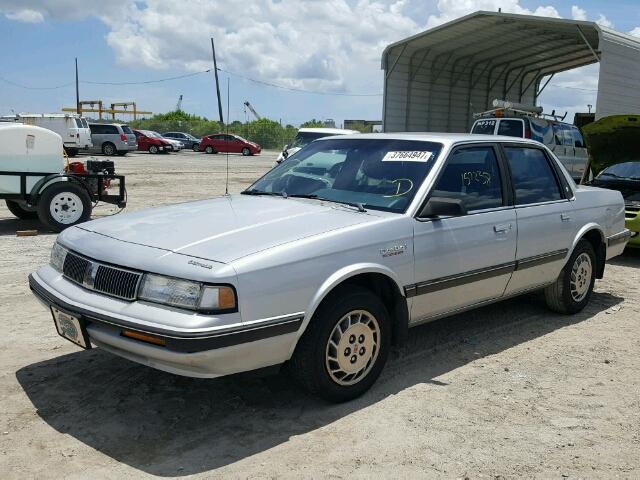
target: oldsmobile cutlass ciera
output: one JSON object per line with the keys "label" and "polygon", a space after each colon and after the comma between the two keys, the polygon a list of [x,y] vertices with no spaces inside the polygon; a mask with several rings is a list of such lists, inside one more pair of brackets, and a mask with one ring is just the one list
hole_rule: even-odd
{"label": "oldsmobile cutlass ciera", "polygon": [[298,382],[312,392],[332,401],[347,401],[365,392],[381,373],[392,344],[404,341],[409,327],[450,314],[540,288],[550,309],[568,315],[582,310],[589,301],[595,279],[603,276],[606,260],[621,253],[628,239],[623,199],[620,192],[576,185],[555,156],[541,143],[507,137],[442,134],[373,134],[323,138],[314,142],[263,176],[242,194],[158,208],[80,224],[62,232],[54,245],[50,263],[29,276],[31,289],[51,310],[59,334],[87,349],[93,345],[142,364],[185,376],[209,378],[283,363]]}

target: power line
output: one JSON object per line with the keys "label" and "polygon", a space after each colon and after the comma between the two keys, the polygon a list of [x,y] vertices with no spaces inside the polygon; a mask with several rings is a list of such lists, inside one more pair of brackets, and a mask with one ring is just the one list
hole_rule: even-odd
{"label": "power line", "polygon": [[149,84],[175,80],[191,77],[205,73],[209,73],[211,69],[201,71],[177,76],[145,81],[114,82],[105,82],[88,81],[86,80],[80,82],[82,83],[96,85],[128,85]]}
{"label": "power line", "polygon": [[31,90],[52,90],[64,88],[71,86],[75,83],[71,82],[60,85],[55,86],[41,87],[29,86],[20,84],[7,79],[3,77],[0,77],[0,81],[2,81],[13,86],[24,89]]}

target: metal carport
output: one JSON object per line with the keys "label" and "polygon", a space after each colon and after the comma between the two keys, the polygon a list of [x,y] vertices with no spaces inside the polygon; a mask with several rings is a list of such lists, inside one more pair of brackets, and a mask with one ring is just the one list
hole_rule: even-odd
{"label": "metal carport", "polygon": [[600,68],[596,113],[596,118],[623,113],[640,113],[640,39],[615,31],[592,22],[480,11],[392,44],[385,49],[382,56],[384,76],[383,122],[385,131],[428,131],[465,132],[470,128],[473,113],[488,110],[495,98],[536,105],[537,98],[552,76],[560,72],[599,62]]}

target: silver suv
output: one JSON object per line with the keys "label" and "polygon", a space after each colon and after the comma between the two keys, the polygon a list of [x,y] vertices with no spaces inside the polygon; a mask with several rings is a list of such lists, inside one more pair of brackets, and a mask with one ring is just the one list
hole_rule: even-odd
{"label": "silver suv", "polygon": [[531,140],[489,136],[441,134],[362,134],[318,139],[259,179],[243,194],[174,205],[99,219],[63,231],[53,249],[50,263],[29,276],[32,291],[50,308],[60,335],[86,349],[93,345],[131,360],[175,374],[197,377],[214,377],[281,364],[307,389],[333,401],[344,401],[366,392],[381,372],[392,344],[406,340],[409,327],[532,290],[543,290],[549,308],[566,315],[578,312],[588,304],[595,280],[604,276],[605,260],[620,254],[628,241],[623,199],[620,192],[576,185],[548,148]]}
{"label": "silver suv", "polygon": [[118,155],[123,156],[128,152],[133,151],[137,149],[137,140],[132,130],[128,125],[96,123],[91,123],[89,127],[91,131],[91,138],[93,146],[85,151],[95,153],[100,152],[108,156]]}

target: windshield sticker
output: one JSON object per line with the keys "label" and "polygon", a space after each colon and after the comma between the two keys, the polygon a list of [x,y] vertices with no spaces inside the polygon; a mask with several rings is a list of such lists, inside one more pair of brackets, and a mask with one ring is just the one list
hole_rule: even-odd
{"label": "windshield sticker", "polygon": [[423,162],[427,162],[432,155],[432,151],[388,151],[385,155],[381,161],[404,161]]}

